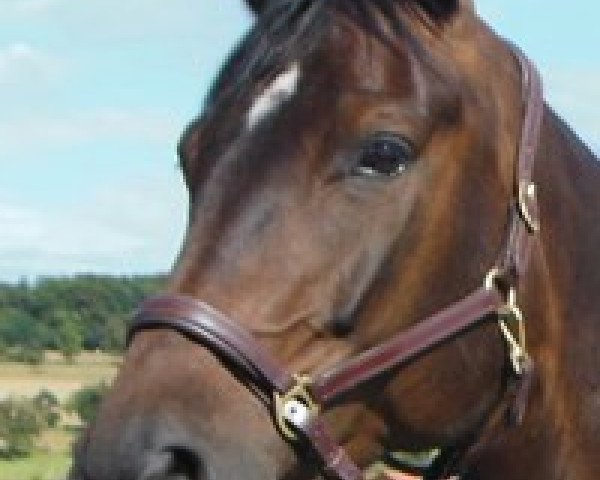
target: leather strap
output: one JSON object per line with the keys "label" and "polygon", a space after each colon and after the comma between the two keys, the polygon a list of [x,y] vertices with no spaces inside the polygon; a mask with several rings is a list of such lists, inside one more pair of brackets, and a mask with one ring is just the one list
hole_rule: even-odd
{"label": "leather strap", "polygon": [[354,390],[364,383],[384,373],[409,362],[430,349],[444,342],[474,325],[488,315],[497,311],[505,302],[497,289],[488,290],[483,287],[462,300],[422,321],[405,331],[395,336],[387,342],[364,352],[315,379],[313,391],[319,402],[325,406],[333,402],[343,395]]}
{"label": "leather strap", "polygon": [[[517,283],[520,277],[524,275],[528,268],[533,240],[532,230],[539,225],[539,210],[535,186],[531,188],[535,156],[539,143],[544,108],[542,81],[538,71],[528,58],[516,46],[512,46],[513,51],[519,63],[522,74],[522,84],[524,108],[524,118],[519,147],[516,171],[515,188],[516,203],[512,209],[512,218],[509,237],[504,257],[500,260],[500,268],[513,284]],[[523,207],[531,218],[523,219]],[[530,188],[534,189],[528,192]]]}
{"label": "leather strap", "polygon": [[[159,328],[167,328],[184,334],[199,344],[206,346],[216,355],[224,359],[230,367],[238,369],[263,392],[270,396],[273,393],[285,394],[296,382],[295,378],[288,372],[280,367],[273,357],[268,355],[258,340],[238,324],[208,305],[190,297],[169,295],[154,297],[146,300],[134,314],[128,335],[128,345],[137,332]],[[362,473],[343,448],[339,445],[322,416],[318,415],[313,417],[307,417],[306,422],[293,426],[301,431],[321,460],[324,471],[334,478],[341,480],[361,480]]]}
{"label": "leather strap", "polygon": [[128,343],[138,331],[161,327],[173,329],[188,336],[196,342],[205,345],[248,375],[253,382],[270,392],[276,391],[282,393],[290,389],[294,383],[293,377],[277,363],[252,334],[235,322],[205,303],[187,296],[164,295],[151,298],[142,303],[140,307],[134,314],[128,335]]}
{"label": "leather strap", "polygon": [[[238,370],[262,392],[269,396],[274,393],[285,395],[297,383],[297,379],[263,348],[258,339],[237,323],[208,305],[190,297],[169,295],[152,298],[143,303],[134,315],[129,334],[129,342],[138,331],[154,328],[173,329],[186,335],[199,344],[204,345],[225,361],[228,368]],[[310,388],[310,394],[321,407],[326,407],[373,378],[405,364],[478,323],[488,315],[498,311],[505,301],[501,284],[497,288],[481,288],[459,301],[395,336],[387,342],[364,352],[316,378]],[[519,50],[513,49],[521,67],[523,82],[524,116],[516,169],[516,202],[512,209],[507,245],[498,264],[499,280],[514,288],[527,269],[538,219],[538,204],[531,187],[534,159],[539,139],[543,109],[542,87],[540,77],[532,63]],[[335,439],[321,414],[307,415],[302,421],[294,423],[293,427],[301,433],[321,460],[324,472],[335,480],[359,480],[363,478],[362,472]],[[528,390],[526,385],[514,393],[518,403],[514,410],[516,417],[522,417]],[[531,384],[529,375],[521,384]]]}
{"label": "leather strap", "polygon": [[323,417],[319,415],[315,417],[305,424],[299,426],[300,431],[301,430],[311,445],[314,452],[316,452],[321,461],[323,469],[328,477],[341,480],[360,480],[364,477],[361,469],[355,464],[346,451],[335,438]]}

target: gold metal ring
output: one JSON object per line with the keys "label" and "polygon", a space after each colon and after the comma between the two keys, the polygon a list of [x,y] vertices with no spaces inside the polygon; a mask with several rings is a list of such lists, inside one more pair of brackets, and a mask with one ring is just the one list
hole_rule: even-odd
{"label": "gold metal ring", "polygon": [[308,418],[312,418],[318,414],[319,410],[319,406],[314,400],[310,392],[311,378],[304,375],[294,375],[295,385],[290,388],[290,390],[282,394],[276,392],[274,395],[275,416],[276,424],[283,436],[290,441],[296,441],[298,438],[297,431],[290,415],[290,411],[294,413],[294,409],[302,410],[304,415]]}
{"label": "gold metal ring", "polygon": [[[502,334],[509,348],[509,356],[515,372],[519,375],[523,372],[524,363],[528,357],[526,339],[526,332],[524,315],[516,303],[516,291],[512,289],[510,290],[508,303],[498,311],[499,318],[498,322]],[[516,329],[516,333],[510,328],[509,323],[515,324]]]}
{"label": "gold metal ring", "polygon": [[505,304],[498,311],[498,324],[502,335],[509,349],[509,357],[514,370],[517,375],[520,375],[523,371],[525,363],[528,357],[526,346],[526,332],[524,315],[518,305],[517,292],[515,287],[502,288],[498,283],[502,279],[503,271],[499,268],[495,267],[488,272],[484,281],[484,287],[488,290],[499,289],[505,296]]}
{"label": "gold metal ring", "polygon": [[535,183],[529,182],[521,182],[519,186],[518,197],[518,209],[521,216],[527,227],[531,233],[537,233],[540,229],[540,223],[532,214],[530,207],[530,202],[534,201],[536,196],[536,187]]}
{"label": "gold metal ring", "polygon": [[502,272],[500,268],[494,267],[487,273],[484,282],[484,288],[489,291],[493,290],[497,288],[497,280],[502,276]]}

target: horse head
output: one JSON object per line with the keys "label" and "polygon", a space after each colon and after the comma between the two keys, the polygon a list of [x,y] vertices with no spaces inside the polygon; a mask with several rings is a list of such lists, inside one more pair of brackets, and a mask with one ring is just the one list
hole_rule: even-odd
{"label": "horse head", "polygon": [[[248,2],[256,16],[255,25],[228,60],[208,96],[204,111],[183,133],[178,152],[190,199],[188,231],[167,287],[168,293],[198,298],[244,327],[289,371],[316,374],[375,345],[468,294],[480,284],[504,246],[523,114],[521,71],[510,47],[478,18],[469,0],[257,0]],[[72,476],[73,480],[204,479],[284,480],[322,478],[309,453],[282,438],[262,397],[216,354],[174,330],[160,328],[139,332],[133,339],[113,389],[81,443]],[[347,395],[324,414],[351,457],[364,467],[391,450],[449,449],[469,445],[502,399],[509,367],[504,339],[496,322],[485,322],[437,346],[400,370],[389,371]],[[533,276],[540,276],[539,254],[534,252]]]}

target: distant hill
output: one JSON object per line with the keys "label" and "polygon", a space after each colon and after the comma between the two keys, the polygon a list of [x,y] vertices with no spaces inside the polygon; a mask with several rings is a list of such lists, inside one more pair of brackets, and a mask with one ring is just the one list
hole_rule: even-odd
{"label": "distant hill", "polygon": [[100,350],[108,352],[121,352],[124,346],[126,326],[130,313],[142,299],[159,291],[164,280],[163,276],[116,277],[91,275],[83,275],[67,278],[43,278],[33,282],[23,281],[17,284],[0,283],[0,355],[19,349],[30,351],[58,350],[69,356],[84,350]]}

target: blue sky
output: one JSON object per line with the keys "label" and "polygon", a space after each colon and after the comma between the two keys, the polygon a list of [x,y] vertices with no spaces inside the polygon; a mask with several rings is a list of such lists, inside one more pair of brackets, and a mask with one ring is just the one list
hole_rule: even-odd
{"label": "blue sky", "polygon": [[[184,125],[198,112],[204,93],[223,58],[242,33],[249,28],[252,19],[238,0],[0,0],[0,279],[80,272],[126,273],[153,272],[168,269],[179,247],[185,226],[186,198],[176,167],[175,144]],[[539,63],[545,79],[548,99],[596,151],[600,151],[600,57],[600,32],[596,25],[600,12],[600,4],[588,0],[570,3],[539,0],[479,0],[478,10],[494,27],[523,47]]]}

